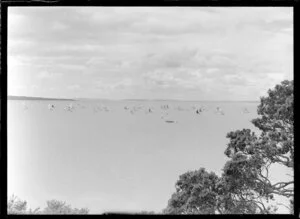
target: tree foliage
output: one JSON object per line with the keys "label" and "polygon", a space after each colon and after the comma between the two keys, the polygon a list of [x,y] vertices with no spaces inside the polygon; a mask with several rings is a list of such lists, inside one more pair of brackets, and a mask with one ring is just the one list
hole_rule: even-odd
{"label": "tree foliage", "polygon": [[206,172],[204,168],[192,172],[188,172],[180,176],[176,184],[176,193],[174,193],[169,201],[169,205],[164,211],[164,213],[175,214],[192,214],[196,213],[200,211],[209,214],[213,214],[215,211],[217,191],[218,176],[215,174]]}
{"label": "tree foliage", "polygon": [[207,173],[202,167],[199,171],[189,172],[182,174],[176,184],[176,191],[172,196],[163,212],[169,214],[182,214],[186,213],[207,214],[212,214],[217,213],[222,214],[273,213],[277,210],[277,206],[266,205],[270,200],[274,200],[274,195],[278,195],[290,198],[291,212],[292,210],[294,190],[293,191],[294,181],[280,182],[272,183],[269,177],[269,170],[271,165],[275,164],[279,164],[291,169],[294,169],[294,114],[293,109],[294,105],[293,86],[293,81],[284,80],[280,85],[276,85],[274,89],[268,91],[268,97],[261,97],[257,111],[259,118],[253,119],[251,123],[261,131],[257,134],[249,129],[245,129],[229,132],[226,137],[230,140],[224,153],[229,159],[224,166],[221,177],[216,176],[214,173]]}
{"label": "tree foliage", "polygon": [[138,214],[147,215],[153,215],[156,213],[153,211],[146,211],[144,210],[142,211]]}
{"label": "tree foliage", "polygon": [[21,199],[14,195],[13,195],[8,199],[7,212],[9,214],[52,214],[50,215],[59,214],[82,214],[84,215],[89,213],[89,209],[85,208],[77,209],[79,208],[73,208],[65,202],[56,200],[51,200],[47,201],[46,206],[43,210],[40,210],[40,208],[37,208],[33,210],[27,208],[27,202]]}
{"label": "tree foliage", "polygon": [[29,209],[28,209],[27,205],[27,201],[21,199],[14,195],[12,195],[9,199],[7,205],[7,213],[10,214],[36,214],[40,213],[40,212],[39,208],[33,209],[35,210]]}
{"label": "tree foliage", "polygon": [[89,210],[86,208],[77,209],[79,208],[73,208],[65,202],[63,201],[59,201],[54,199],[54,200],[47,201],[47,205],[43,212],[45,214],[88,214]]}

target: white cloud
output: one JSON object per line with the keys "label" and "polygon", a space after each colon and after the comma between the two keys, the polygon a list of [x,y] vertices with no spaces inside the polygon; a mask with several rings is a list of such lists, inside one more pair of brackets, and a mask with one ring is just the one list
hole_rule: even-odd
{"label": "white cloud", "polygon": [[268,78],[277,83],[279,83],[285,79],[285,75],[281,73],[269,73],[267,74]]}
{"label": "white cloud", "polygon": [[39,89],[39,86],[37,85],[32,85],[31,88],[32,89],[34,90]]}
{"label": "white cloud", "polygon": [[[266,86],[268,79],[273,82],[281,80],[283,76],[266,76],[276,72],[289,79],[293,78],[293,49],[292,8],[273,8],[187,7],[183,8],[175,7],[146,7],[142,8],[102,7],[97,8],[89,7],[69,7],[19,8],[9,9],[8,59],[10,80],[15,80],[23,75],[30,75],[28,79],[22,80],[27,82],[38,79],[57,79],[48,81],[42,86],[55,86],[50,81],[59,83],[61,88],[66,87],[65,80],[81,86],[95,85],[90,87],[94,89],[95,94],[102,89],[107,95],[120,89],[125,93],[135,92],[139,95],[158,88],[162,88],[165,95],[167,89],[171,96],[179,92],[202,88],[202,92],[211,91],[206,93],[208,98],[214,92],[220,92],[221,97],[228,86],[235,90],[240,85],[253,89],[252,100],[257,98],[253,95],[260,92],[263,86],[258,86],[257,80],[264,81]],[[85,89],[81,90],[83,96],[89,92]],[[101,78],[102,82],[94,83]]]}
{"label": "white cloud", "polygon": [[221,70],[219,69],[221,68],[208,68],[207,70],[206,68],[206,73],[211,74],[215,73]]}
{"label": "white cloud", "polygon": [[60,31],[65,30],[69,27],[68,26],[60,22],[56,21],[55,21],[52,26],[52,29],[55,31]]}
{"label": "white cloud", "polygon": [[80,85],[76,84],[72,84],[74,85],[69,85],[67,88],[71,90],[79,90],[81,88]]}
{"label": "white cloud", "polygon": [[56,78],[61,76],[61,74],[57,73],[50,72],[50,71],[45,70],[38,73],[38,78],[43,79],[49,79]]}

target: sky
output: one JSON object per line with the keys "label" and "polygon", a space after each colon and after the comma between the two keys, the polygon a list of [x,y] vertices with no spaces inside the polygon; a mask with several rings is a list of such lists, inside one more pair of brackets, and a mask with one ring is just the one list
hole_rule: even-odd
{"label": "sky", "polygon": [[287,7],[146,7],[9,7],[8,15],[8,95],[15,95],[69,98],[149,99],[220,100],[249,100],[258,101],[260,96],[265,95],[267,90],[285,79],[293,80],[293,8]]}

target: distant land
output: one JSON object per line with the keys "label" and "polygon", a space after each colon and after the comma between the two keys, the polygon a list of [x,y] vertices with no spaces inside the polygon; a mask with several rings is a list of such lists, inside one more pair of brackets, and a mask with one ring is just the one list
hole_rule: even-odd
{"label": "distant land", "polygon": [[190,100],[174,99],[124,99],[122,100],[129,101],[171,101],[188,102],[250,102],[252,103],[256,102],[260,102],[257,100],[258,101],[252,100]]}
{"label": "distant land", "polygon": [[76,101],[73,99],[69,99],[53,98],[38,97],[34,97],[20,96],[12,96],[8,95],[7,98],[9,100],[48,100],[63,101]]}
{"label": "distant land", "polygon": [[243,102],[256,103],[260,101],[258,100],[193,100],[175,99],[137,99],[110,99],[92,98],[79,98],[75,100],[98,101],[134,101],[132,102],[140,101],[138,102],[143,101],[143,102],[152,101],[162,101],[160,102],[169,101],[188,102]]}
{"label": "distant land", "polygon": [[229,100],[218,100],[220,101],[214,100],[192,100],[172,99],[121,99],[93,98],[76,98],[72,99],[56,98],[39,97],[19,96],[14,96],[8,95],[8,100],[46,100],[65,101],[77,101],[75,100],[82,101],[134,101],[132,102],[138,101],[140,102],[141,101],[145,102],[150,101],[162,101],[160,102],[169,101],[188,102],[247,102],[251,103],[258,102],[260,101],[248,100],[250,101],[242,100],[233,101]]}

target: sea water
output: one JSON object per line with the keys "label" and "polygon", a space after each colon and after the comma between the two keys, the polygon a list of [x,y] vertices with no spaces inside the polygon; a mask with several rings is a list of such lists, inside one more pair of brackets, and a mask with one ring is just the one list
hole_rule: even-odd
{"label": "sea water", "polygon": [[[136,211],[147,210],[160,211],[164,208],[175,189],[175,184],[181,174],[204,167],[208,171],[213,171],[220,176],[223,166],[228,159],[224,154],[228,140],[225,135],[231,131],[246,128],[258,131],[250,121],[258,117],[257,110],[258,102],[214,102],[180,101],[82,101],[29,101],[9,100],[7,104],[8,118],[8,194],[14,193],[27,201],[35,207],[44,205],[46,200],[55,199],[63,200],[75,207],[88,207],[92,213],[101,213],[105,211]],[[49,111],[48,104],[54,104],[54,109]],[[66,110],[66,106],[71,105],[73,110]],[[217,106],[222,110],[223,114],[217,112]],[[197,115],[196,109],[204,109]]]}

